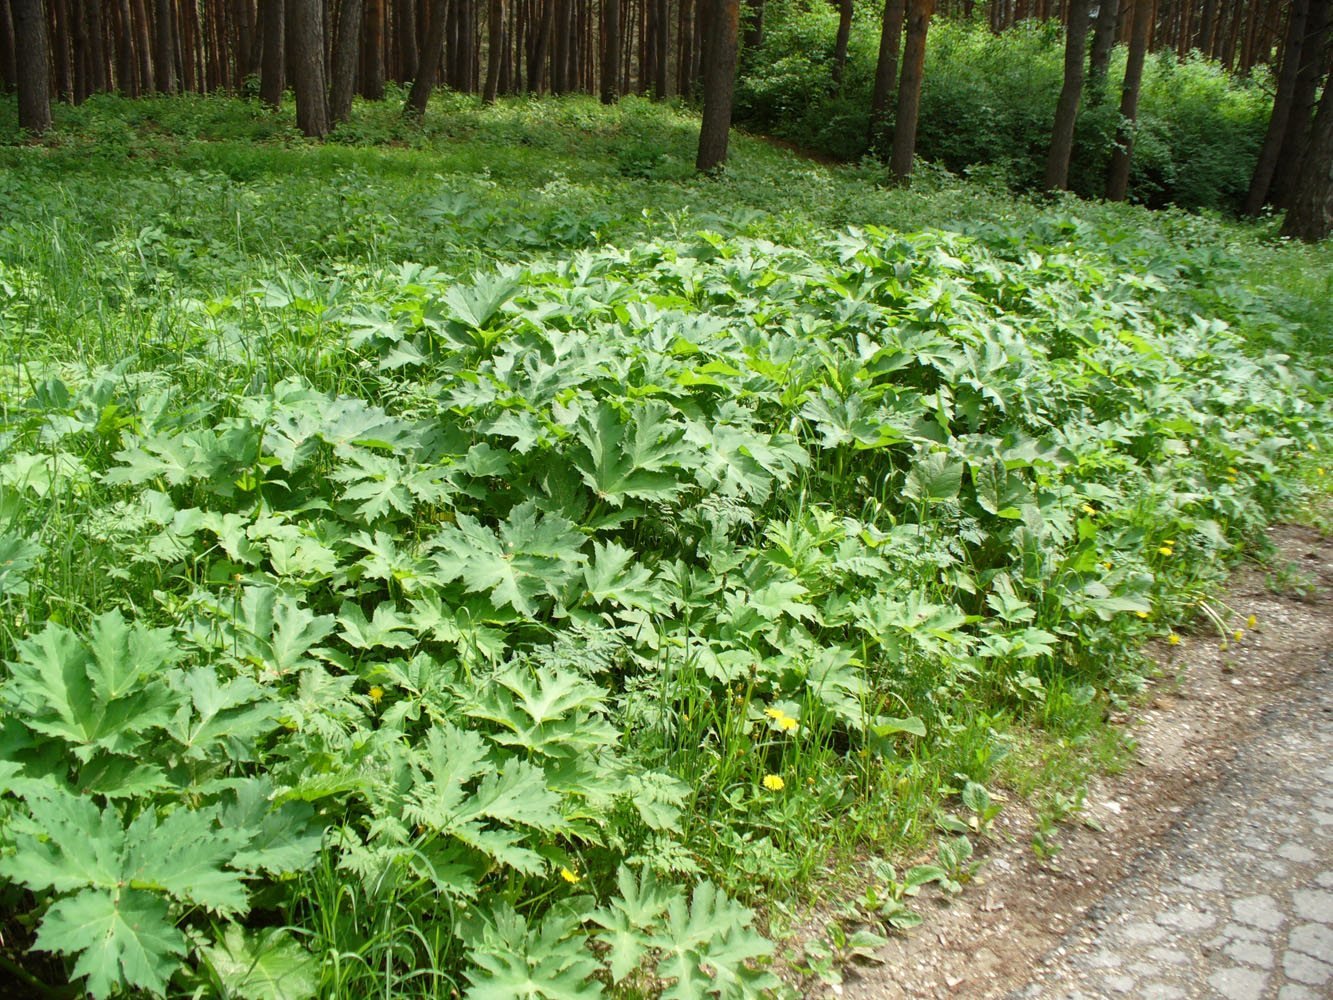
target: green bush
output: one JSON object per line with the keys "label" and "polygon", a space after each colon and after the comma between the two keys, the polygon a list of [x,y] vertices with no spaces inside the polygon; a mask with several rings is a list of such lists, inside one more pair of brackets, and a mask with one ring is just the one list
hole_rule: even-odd
{"label": "green bush", "polygon": [[[981,23],[940,20],[931,27],[917,145],[919,155],[954,172],[997,178],[1016,190],[1033,190],[1041,183],[1055,104],[1062,84],[1063,32],[1056,22],[1026,21],[998,38]],[[1131,198],[1149,205],[1235,211],[1244,195],[1271,105],[1271,81],[1262,75],[1246,80],[1229,78],[1217,65],[1196,57],[1182,63],[1165,52],[1150,59],[1145,71],[1136,132]],[[781,3],[772,8],[762,50],[747,53],[737,97],[737,119],[744,126],[779,136],[809,149],[850,160],[864,154],[879,33],[877,18],[867,16],[854,25],[844,86],[837,92],[830,83],[836,16],[831,10],[799,11]],[[1079,195],[1100,195],[1119,123],[1118,101],[1125,60],[1123,47],[1115,52],[1105,87],[1085,89],[1070,180]]]}

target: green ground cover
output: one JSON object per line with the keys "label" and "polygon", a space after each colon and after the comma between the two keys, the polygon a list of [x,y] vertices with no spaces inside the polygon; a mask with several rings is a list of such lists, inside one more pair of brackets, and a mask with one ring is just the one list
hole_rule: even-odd
{"label": "green ground cover", "polygon": [[[331,146],[307,146],[255,105],[227,99],[99,100],[61,112],[48,145],[0,147],[0,777],[1,961],[21,987],[204,996],[750,996],[781,987],[767,961],[803,899],[876,878],[852,930],[910,926],[913,883],[960,887],[1000,786],[1068,801],[1089,769],[1116,762],[1120,743],[1102,719],[1143,684],[1142,644],[1191,622],[1212,585],[1268,520],[1323,486],[1331,250],[1275,244],[1268,229],[1066,200],[1041,205],[937,172],[907,191],[882,188],[874,168],[825,169],[745,138],[720,179],[692,177],[693,119],[633,99],[609,111],[590,101],[438,102],[424,130],[401,126],[392,107],[364,107]],[[895,875],[886,859],[929,848],[937,863]]]}

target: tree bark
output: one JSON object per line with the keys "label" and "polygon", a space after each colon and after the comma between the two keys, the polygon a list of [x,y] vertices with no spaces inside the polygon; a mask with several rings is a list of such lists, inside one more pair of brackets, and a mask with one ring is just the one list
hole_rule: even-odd
{"label": "tree bark", "polygon": [[670,22],[668,0],[649,0],[656,4],[656,21],[658,30],[654,40],[656,45],[654,91],[654,99],[665,100],[669,95],[669,56]]}
{"label": "tree bark", "polygon": [[906,7],[905,0],[885,0],[881,36],[874,82],[869,128],[868,145],[872,152],[882,155],[886,154],[891,146],[890,119],[889,111],[892,105],[898,73],[898,66]]}
{"label": "tree bark", "polygon": [[506,13],[504,0],[488,0],[488,42],[486,83],[483,98],[484,103],[492,104],[496,101],[500,84],[501,69],[506,48],[505,29]]}
{"label": "tree bark", "polygon": [[425,41],[418,63],[418,71],[410,91],[405,113],[418,118],[424,116],[430,95],[437,82],[445,41],[447,0],[433,0],[430,6],[430,19]]}
{"label": "tree bark", "polygon": [[155,90],[155,78],[152,54],[150,20],[143,0],[131,0],[132,26],[134,37],[134,46],[138,69],[140,89],[143,94]]}
{"label": "tree bark", "polygon": [[1102,0],[1099,6],[1095,27],[1089,67],[1090,83],[1099,89],[1104,83],[1109,67],[1110,58],[1116,39],[1120,8],[1120,0]]}
{"label": "tree bark", "polygon": [[906,40],[903,54],[893,140],[890,159],[890,169],[901,182],[907,181],[912,173],[924,70],[927,34],[935,0],[909,0]]}
{"label": "tree bark", "polygon": [[618,87],[620,76],[620,0],[602,0],[602,9],[604,29],[604,47],[601,74],[600,99],[603,104],[608,105],[615,103],[618,97]]}
{"label": "tree bark", "polygon": [[292,70],[298,126],[307,137],[322,138],[328,134],[330,127],[325,70],[324,26],[320,0],[288,0],[290,36],[288,40],[293,63]]}
{"label": "tree bark", "polygon": [[9,1],[0,2],[0,90],[17,89],[17,77],[14,26]]}
{"label": "tree bark", "polygon": [[832,71],[832,80],[835,91],[840,91],[845,71],[853,13],[852,0],[838,0],[839,20],[835,43],[834,56]]}
{"label": "tree bark", "polygon": [[[747,0],[746,5],[747,16],[743,40],[743,45],[746,51],[754,51],[761,47],[763,42],[765,6],[765,0]],[[701,4],[705,1],[700,0]]]}
{"label": "tree bark", "polygon": [[385,0],[366,0],[364,19],[364,39],[362,53],[362,70],[360,76],[360,91],[362,96],[369,100],[382,100],[384,96],[385,62]]}
{"label": "tree bark", "polygon": [[1084,79],[1084,60],[1089,22],[1089,0],[1069,0],[1063,86],[1058,101],[1045,173],[1044,184],[1049,191],[1068,188],[1068,178],[1075,128]]}
{"label": "tree bark", "polygon": [[260,99],[275,109],[281,105],[286,82],[285,46],[285,24],[286,16],[284,0],[262,0],[260,25],[261,45]]}
{"label": "tree bark", "polygon": [[419,66],[419,51],[417,31],[417,11],[416,0],[394,0],[394,28],[400,64],[396,68],[398,82],[403,83],[416,78]]}
{"label": "tree bark", "polygon": [[1292,195],[1291,203],[1281,231],[1281,235],[1309,242],[1316,242],[1328,237],[1333,228],[1333,86],[1325,86],[1306,149],[1301,161]]}
{"label": "tree bark", "polygon": [[550,46],[551,35],[554,27],[555,6],[556,0],[543,0],[541,7],[541,15],[534,41],[533,53],[529,61],[527,88],[529,92],[536,93],[541,89],[542,76]]}
{"label": "tree bark", "polygon": [[19,126],[34,135],[43,135],[51,125],[50,94],[47,26],[42,0],[10,0],[16,43],[15,57],[19,108]]}
{"label": "tree bark", "polygon": [[156,65],[155,72],[158,90],[166,94],[174,94],[177,90],[176,59],[176,30],[173,0],[155,0],[155,25],[156,29],[155,46]]}
{"label": "tree bark", "polygon": [[340,6],[333,57],[333,78],[329,103],[330,122],[335,125],[349,120],[356,81],[356,72],[360,54],[363,4],[361,0],[343,0]]}
{"label": "tree bark", "polygon": [[1113,201],[1123,201],[1127,194],[1133,147],[1133,130],[1137,115],[1137,107],[1152,15],[1155,0],[1134,0],[1132,16],[1133,20],[1128,58],[1122,90],[1120,107],[1121,123],[1116,136],[1116,147],[1112,155],[1106,189],[1106,199]]}
{"label": "tree bark", "polygon": [[1323,73],[1330,18],[1333,13],[1333,3],[1328,0],[1311,0],[1289,119],[1270,189],[1270,199],[1277,207],[1288,207],[1291,193],[1309,134],[1319,80]]}
{"label": "tree bark", "polygon": [[1292,0],[1273,109],[1243,208],[1243,214],[1253,217],[1257,216],[1266,202],[1290,119],[1297,80],[1301,65],[1301,52],[1305,39],[1309,4],[1308,0]]}
{"label": "tree bark", "polygon": [[709,29],[705,46],[703,71],[704,105],[696,165],[698,171],[711,171],[726,161],[733,104],[739,25],[739,0],[701,0],[711,8],[709,15]]}

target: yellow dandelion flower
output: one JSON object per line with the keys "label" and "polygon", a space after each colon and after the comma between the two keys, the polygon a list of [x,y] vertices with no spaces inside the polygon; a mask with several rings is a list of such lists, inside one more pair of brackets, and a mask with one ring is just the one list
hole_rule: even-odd
{"label": "yellow dandelion flower", "polygon": [[1231,634],[1236,642],[1240,642],[1243,638],[1244,634],[1244,630],[1238,628]]}
{"label": "yellow dandelion flower", "polygon": [[1229,646],[1228,642],[1224,639],[1220,641],[1218,646],[1219,650],[1228,650]]}
{"label": "yellow dandelion flower", "polygon": [[571,884],[576,884],[581,880],[582,876],[576,872],[566,867],[562,867],[560,873],[562,879]]}
{"label": "yellow dandelion flower", "polygon": [[1235,476],[1238,475],[1238,470],[1233,467],[1228,467],[1226,470],[1227,474],[1231,476]]}
{"label": "yellow dandelion flower", "polygon": [[1167,641],[1169,645],[1176,645],[1180,643],[1181,639],[1179,635],[1173,632],[1169,634]]}
{"label": "yellow dandelion flower", "polygon": [[785,789],[785,782],[781,776],[774,774],[768,774],[762,780],[762,786],[768,790],[776,792]]}
{"label": "yellow dandelion flower", "polygon": [[1081,506],[1081,511],[1090,517],[1096,516],[1098,512],[1095,508],[1086,503]]}
{"label": "yellow dandelion flower", "polygon": [[1254,614],[1250,614],[1246,621],[1247,627],[1253,629],[1257,624],[1257,616]]}
{"label": "yellow dandelion flower", "polygon": [[383,688],[377,685],[371,687],[368,693],[371,701],[376,704],[380,702],[384,694]]}
{"label": "yellow dandelion flower", "polygon": [[785,717],[785,713],[779,708],[772,707],[765,710],[764,715],[778,722]]}
{"label": "yellow dandelion flower", "polygon": [[1324,467],[1320,467],[1316,469],[1316,475],[1322,477],[1326,475],[1326,471]]}
{"label": "yellow dandelion flower", "polygon": [[1107,560],[1102,564],[1107,571],[1112,570],[1114,567],[1113,561]]}
{"label": "yellow dandelion flower", "polygon": [[1136,616],[1140,619],[1147,619],[1149,616],[1149,612],[1140,610],[1135,612]]}
{"label": "yellow dandelion flower", "polygon": [[1173,555],[1173,550],[1171,546],[1163,545],[1156,550],[1160,554],[1169,557]]}
{"label": "yellow dandelion flower", "polygon": [[794,731],[799,728],[799,724],[797,720],[788,716],[784,716],[776,721],[780,729],[784,731]]}

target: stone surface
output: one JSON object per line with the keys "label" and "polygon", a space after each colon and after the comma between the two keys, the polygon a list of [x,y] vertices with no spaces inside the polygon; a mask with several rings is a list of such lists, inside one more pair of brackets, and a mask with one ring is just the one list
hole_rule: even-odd
{"label": "stone surface", "polygon": [[1325,660],[1287,701],[1270,709],[1258,730],[1264,735],[1240,749],[1214,793],[1183,814],[1159,850],[1148,853],[1145,864],[1084,917],[1026,987],[1010,992],[1012,1000],[1060,1000],[1080,994],[1098,997],[1221,998],[1225,1000],[1305,1000],[1333,997],[1333,831],[1325,820],[1333,779],[1326,762],[1333,758],[1333,667]]}

